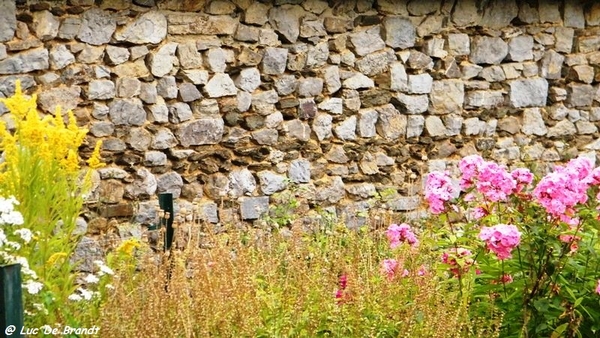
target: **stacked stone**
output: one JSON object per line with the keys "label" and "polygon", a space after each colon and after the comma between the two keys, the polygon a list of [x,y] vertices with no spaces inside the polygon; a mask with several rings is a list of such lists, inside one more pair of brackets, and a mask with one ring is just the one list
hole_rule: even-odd
{"label": "stacked stone", "polygon": [[[401,0],[358,0],[329,3],[321,0],[228,1],[72,0],[62,1],[0,2],[0,96],[11,96],[16,78],[31,92],[38,92],[41,111],[51,113],[57,104],[74,111],[80,124],[90,128],[89,144],[104,139],[103,154],[110,167],[99,170],[96,197],[106,205],[100,214],[105,217],[126,216],[134,212],[129,201],[141,201],[135,215],[138,222],[152,222],[156,193],[171,192],[187,208],[193,200],[206,221],[255,220],[268,209],[274,194],[288,189],[290,184],[301,186],[306,205],[333,206],[356,226],[365,220],[357,217],[381,191],[394,190],[385,205],[398,212],[418,209],[421,178],[430,170],[453,169],[459,156],[477,153],[511,165],[527,161],[558,162],[584,152],[593,157],[599,148],[600,94],[600,4],[583,5],[578,1],[540,1],[536,7],[527,2],[489,0],[482,9],[479,1]],[[11,124],[8,113],[0,117]]]}

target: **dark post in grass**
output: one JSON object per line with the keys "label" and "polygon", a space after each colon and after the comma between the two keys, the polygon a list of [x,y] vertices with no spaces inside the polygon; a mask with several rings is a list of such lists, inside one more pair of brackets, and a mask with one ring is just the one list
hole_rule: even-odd
{"label": "dark post in grass", "polygon": [[[174,230],[173,226],[174,214],[173,195],[170,193],[163,193],[158,196],[159,201],[159,205],[162,212],[158,224],[150,227],[149,230],[158,230],[163,237],[163,251],[165,254],[171,252],[174,235]],[[163,256],[168,257],[169,265],[167,272],[167,280],[165,286],[165,290],[168,291],[168,287],[172,272],[173,262],[171,259],[171,254]]]}
{"label": "dark post in grass", "polygon": [[21,279],[21,264],[11,264],[13,265],[1,266],[0,270],[0,338],[17,337],[23,337],[20,333],[23,326],[23,305]]}

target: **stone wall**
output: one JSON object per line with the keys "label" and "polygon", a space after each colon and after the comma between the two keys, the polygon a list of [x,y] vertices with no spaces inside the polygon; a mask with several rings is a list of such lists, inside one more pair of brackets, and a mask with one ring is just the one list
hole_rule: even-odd
{"label": "stone wall", "polygon": [[[173,192],[180,208],[197,209],[200,217],[212,223],[256,219],[272,204],[284,203],[273,195],[294,185],[306,207],[329,207],[355,226],[364,220],[355,212],[367,209],[378,193],[386,191],[386,206],[400,212],[417,210],[422,176],[430,170],[455,169],[458,158],[475,152],[510,165],[526,162],[553,163],[581,154],[595,158],[600,142],[596,141],[600,119],[600,3],[573,1],[438,0],[268,1],[234,0],[195,1],[121,0],[16,1],[2,0],[0,4],[0,95],[11,96],[17,77],[29,93],[38,93],[40,110],[51,113],[57,104],[74,111],[80,124],[90,129],[87,145],[103,138],[103,155],[109,166],[98,171],[97,188],[92,197],[100,203],[86,214],[90,222],[106,224],[110,217],[133,216],[138,223],[151,223],[155,217],[156,193]],[[1,107],[2,119],[10,123],[9,114]],[[85,157],[90,154],[90,146],[81,149]]]}

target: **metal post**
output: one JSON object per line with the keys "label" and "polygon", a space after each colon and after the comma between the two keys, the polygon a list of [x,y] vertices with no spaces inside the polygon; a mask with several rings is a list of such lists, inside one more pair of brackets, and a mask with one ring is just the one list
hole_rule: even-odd
{"label": "metal post", "polygon": [[23,304],[21,280],[21,264],[14,264],[6,266],[0,266],[0,338],[8,338],[23,337],[20,332],[23,326]]}
{"label": "metal post", "polygon": [[173,195],[170,193],[159,194],[159,203],[160,209],[165,212],[165,217],[164,221],[166,224],[166,228],[164,244],[164,250],[165,252],[170,250],[173,241],[174,231],[173,225],[174,215]]}

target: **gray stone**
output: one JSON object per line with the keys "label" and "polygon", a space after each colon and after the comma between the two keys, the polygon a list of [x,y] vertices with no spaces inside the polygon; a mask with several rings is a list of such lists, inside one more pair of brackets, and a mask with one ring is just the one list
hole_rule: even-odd
{"label": "gray stone", "polygon": [[370,76],[378,75],[378,74],[386,72],[389,68],[390,63],[395,61],[396,58],[392,50],[386,48],[386,50],[375,52],[367,55],[362,58],[355,63],[359,71],[364,74]]}
{"label": "gray stone", "polygon": [[[506,80],[505,72],[504,71],[502,67],[494,65],[495,66],[492,66],[484,67],[479,76],[481,77],[488,82],[498,82]],[[515,78],[517,77],[519,76],[515,76]]]}
{"label": "gray stone", "polygon": [[219,222],[218,211],[218,207],[216,203],[211,201],[201,201],[197,206],[196,211],[196,215],[198,218],[200,220],[215,224]]}
{"label": "gray stone", "polygon": [[322,20],[317,20],[307,17],[302,18],[302,23],[300,27],[300,37],[307,38],[315,37],[319,37],[327,35],[324,25]]}
{"label": "gray stone", "polygon": [[170,149],[176,146],[178,142],[171,130],[166,128],[159,128],[156,132],[152,140],[150,147],[152,149],[159,150],[163,150]]}
{"label": "gray stone", "polygon": [[106,55],[108,59],[108,63],[112,65],[117,65],[125,62],[129,60],[130,54],[129,50],[126,48],[118,47],[110,45],[106,47]]}
{"label": "gray stone", "polygon": [[376,124],[376,129],[379,135],[384,138],[388,140],[395,140],[403,136],[405,136],[406,132],[407,123],[407,119],[406,115],[401,114],[392,104],[389,104],[375,109],[379,115],[378,120]]}
{"label": "gray stone", "polygon": [[597,133],[598,129],[595,124],[592,123],[587,121],[578,121],[575,123],[578,133],[583,135],[588,134],[592,134]]}
{"label": "gray stone", "polygon": [[262,196],[260,197],[243,197],[239,199],[240,205],[240,213],[242,220],[254,220],[258,219],[268,212],[269,208],[269,196]]}
{"label": "gray stone", "polygon": [[84,13],[80,28],[77,37],[80,41],[93,45],[101,45],[109,43],[112,36],[116,29],[116,20],[114,15],[109,12],[96,8],[90,8]]}
{"label": "gray stone", "polygon": [[324,81],[320,78],[314,77],[309,78],[304,78],[299,80],[298,83],[297,92],[300,97],[308,97],[317,96],[321,94],[323,90]]}
{"label": "gray stone", "polygon": [[106,118],[107,117],[109,112],[109,108],[105,104],[101,104],[97,102],[94,102],[93,105],[92,116],[97,119],[101,120]]}
{"label": "gray stone", "polygon": [[563,27],[555,27],[555,38],[556,40],[554,50],[561,53],[566,53],[568,54],[572,52],[573,45],[574,33],[575,33],[573,28]]}
{"label": "gray stone", "polygon": [[5,74],[11,74],[26,73],[38,70],[45,70],[49,68],[49,54],[47,49],[41,48],[37,49],[29,50],[9,57],[1,61],[0,62],[0,75]]}
{"label": "gray stone", "polygon": [[511,39],[509,43],[509,51],[508,55],[511,61],[522,62],[520,61],[529,60],[533,59],[533,50],[534,44],[533,37],[526,35],[521,35]]}
{"label": "gray stone", "polygon": [[568,83],[567,88],[568,95],[567,104],[571,107],[588,107],[592,105],[594,98],[595,90],[590,84]]}
{"label": "gray stone", "polygon": [[173,198],[179,198],[183,185],[183,181],[181,177],[178,173],[174,172],[168,172],[157,177],[157,193],[169,193],[173,194]]}
{"label": "gray stone", "polygon": [[109,115],[112,122],[116,125],[123,125],[127,126],[131,125],[140,126],[144,124],[146,120],[146,114],[141,101],[137,98],[131,98],[129,99],[116,99],[109,103]]}
{"label": "gray stone", "polygon": [[301,141],[307,142],[310,138],[311,130],[308,124],[297,119],[294,120],[286,121],[283,128],[287,131],[288,135]]}
{"label": "gray stone", "polygon": [[297,81],[295,76],[293,75],[281,75],[275,82],[275,87],[277,91],[278,94],[283,96],[288,95],[292,93],[296,90],[297,85]]}
{"label": "gray stone", "polygon": [[585,24],[586,22],[584,14],[584,7],[583,9],[584,4],[578,1],[570,0],[566,0],[564,3],[564,26],[582,29],[585,28]]}
{"label": "gray stone", "polygon": [[227,51],[221,48],[210,48],[206,54],[205,62],[208,67],[214,72],[219,73],[223,73],[227,68],[227,64],[229,56]]}
{"label": "gray stone", "polygon": [[575,126],[571,121],[567,120],[564,120],[559,122],[554,126],[548,129],[547,136],[548,137],[559,137],[573,135],[577,133],[577,130]]}
{"label": "gray stone", "polygon": [[541,2],[538,6],[540,21],[542,23],[548,22],[551,23],[560,23],[562,20],[560,11],[560,7],[563,3],[556,0],[546,1]]}
{"label": "gray stone", "polygon": [[405,17],[397,16],[388,16],[383,19],[383,30],[382,34],[386,44],[391,47],[394,48],[406,49],[414,46],[417,36],[415,27],[412,22],[412,21]]}
{"label": "gray stone", "polygon": [[406,197],[399,197],[385,203],[389,206],[391,210],[402,212],[405,211],[409,211],[418,209],[421,204],[421,200],[419,196],[408,196]]}
{"label": "gray stone", "polygon": [[335,163],[343,164],[349,162],[349,159],[346,154],[343,146],[342,145],[334,144],[329,151],[324,156],[327,161]]}
{"label": "gray stone", "polygon": [[481,135],[483,134],[486,128],[486,124],[485,122],[478,119],[477,117],[472,117],[474,118],[467,118],[464,122],[463,124],[464,128],[464,133],[466,136]]}
{"label": "gray stone", "polygon": [[433,78],[427,72],[422,74],[414,75],[408,75],[408,92],[412,94],[426,94],[430,93],[432,88]]}
{"label": "gray stone", "polygon": [[333,94],[342,88],[342,83],[340,79],[340,71],[338,66],[328,66],[323,69],[323,77],[325,80],[325,85],[329,94]]}
{"label": "gray stone", "polygon": [[139,96],[142,101],[147,104],[153,104],[157,102],[157,90],[156,86],[152,83],[141,82],[140,87],[140,91]]}
{"label": "gray stone", "polygon": [[430,95],[432,111],[437,114],[443,114],[457,112],[461,112],[463,107],[465,94],[463,81],[457,80],[442,80],[433,82]]}
{"label": "gray stone", "polygon": [[45,41],[51,40],[57,36],[59,31],[60,21],[51,13],[45,10],[33,13],[33,29],[35,34],[40,40]]}
{"label": "gray stone", "polygon": [[329,47],[327,42],[322,42],[317,44],[317,45],[313,47],[309,47],[306,58],[306,67],[317,67],[322,66],[326,64],[329,57]]}
{"label": "gray stone", "polygon": [[12,40],[14,36],[17,26],[17,22],[16,1],[0,1],[0,42],[4,42]]}
{"label": "gray stone", "polygon": [[478,7],[478,2],[475,0],[463,0],[457,2],[453,10],[452,17],[452,21],[456,26],[461,27],[473,26],[477,25],[481,22],[482,16],[481,12]]}
{"label": "gray stone", "polygon": [[170,73],[173,68],[174,61],[176,60],[175,54],[178,44],[174,42],[170,42],[160,47],[157,52],[151,54],[149,62],[149,67],[152,74],[157,77],[162,77]]}
{"label": "gray stone", "polygon": [[425,121],[425,127],[430,137],[439,137],[446,136],[447,134],[447,130],[442,121],[440,117],[436,116],[428,116]]}
{"label": "gray stone", "polygon": [[56,45],[50,50],[49,59],[51,69],[57,70],[62,69],[71,64],[75,62],[75,58],[73,54],[63,45]]}
{"label": "gray stone", "polygon": [[284,48],[267,47],[265,49],[265,53],[262,59],[261,64],[262,68],[262,72],[268,75],[275,75],[282,74],[285,70],[287,62],[288,56],[288,50]]}
{"label": "gray stone", "polygon": [[277,192],[284,190],[287,186],[286,178],[271,171],[262,171],[257,174],[259,178],[260,189],[263,194],[267,195],[271,195]]}
{"label": "gray stone", "polygon": [[53,114],[57,106],[60,106],[63,112],[75,109],[82,100],[81,97],[81,88],[78,86],[72,86],[68,87],[58,87],[39,93],[38,98],[38,104],[40,108],[46,112]]}
{"label": "gray stone", "polygon": [[257,189],[256,180],[252,174],[248,169],[240,169],[232,171],[228,176],[229,180],[229,190],[228,192],[231,197],[240,197],[246,195],[251,195]]}
{"label": "gray stone", "polygon": [[144,155],[144,165],[149,167],[158,166],[164,166],[168,163],[166,154],[160,151],[147,151]]}
{"label": "gray stone", "polygon": [[288,42],[292,43],[296,42],[300,33],[300,18],[306,13],[302,7],[295,5],[282,5],[270,9],[268,19],[271,27],[280,33]]}
{"label": "gray stone", "polygon": [[283,121],[283,116],[281,112],[277,111],[273,113],[268,115],[265,119],[265,126],[268,128],[278,128],[281,124]]}
{"label": "gray stone", "polygon": [[88,100],[106,100],[111,99],[115,97],[115,86],[113,82],[109,80],[92,80],[89,84],[87,95]]}
{"label": "gray stone", "polygon": [[380,33],[380,26],[372,26],[374,27],[365,30],[350,34],[349,37],[349,41],[355,52],[358,56],[363,56],[382,49],[385,48],[386,44],[382,39]]}
{"label": "gray stone", "polygon": [[333,122],[332,124],[333,119],[331,115],[327,114],[317,114],[314,120],[312,125],[312,129],[315,133],[319,141],[323,141],[324,140],[333,137],[332,132]]}
{"label": "gray stone", "polygon": [[143,128],[132,128],[126,140],[128,145],[133,149],[137,151],[144,151],[148,150],[152,140],[152,136],[150,132]]}
{"label": "gray stone", "polygon": [[99,46],[85,45],[83,49],[77,57],[78,61],[89,64],[101,62],[104,55],[105,47],[103,46]]}
{"label": "gray stone", "polygon": [[224,122],[221,117],[215,118],[204,118],[184,123],[177,129],[176,134],[180,142],[183,147],[188,147],[192,145],[216,144],[220,142],[223,136],[224,130]]}
{"label": "gray stone", "polygon": [[326,99],[322,101],[324,102],[319,103],[319,109],[330,112],[330,113],[334,114],[339,115],[343,113],[344,106],[344,102],[342,98],[336,97]]}
{"label": "gray stone", "polygon": [[545,125],[541,112],[540,108],[530,108],[524,110],[523,117],[523,121],[522,125],[521,130],[525,135],[534,135],[541,136],[545,135],[548,131]]}
{"label": "gray stone", "polygon": [[192,110],[188,104],[183,102],[176,102],[168,106],[169,114],[169,122],[176,124],[187,121],[191,120],[193,116]]}
{"label": "gray stone", "polygon": [[288,169],[288,177],[292,183],[308,183],[310,180],[311,168],[310,161],[303,159],[298,159],[290,162],[290,165]]}
{"label": "gray stone", "polygon": [[540,65],[541,76],[547,79],[555,80],[561,78],[562,67],[565,57],[553,50],[549,50],[545,52]]}
{"label": "gray stone", "polygon": [[400,62],[392,62],[390,69],[390,89],[396,91],[408,91],[408,76],[405,69],[404,65]]}
{"label": "gray stone", "polygon": [[177,97],[178,92],[178,88],[176,82],[175,76],[166,76],[159,79],[157,83],[157,91],[158,95],[159,95],[165,99],[173,99]]}
{"label": "gray stone", "polygon": [[598,51],[600,48],[600,36],[596,35],[592,35],[590,36],[581,36],[577,38],[577,43],[579,52],[582,53],[586,53]]}
{"label": "gray stone", "polygon": [[427,111],[429,106],[429,99],[427,95],[407,95],[402,93],[398,93],[395,97],[396,102],[402,109],[403,113],[410,114],[419,114],[423,113]]}
{"label": "gray stone", "polygon": [[255,25],[262,26],[267,22],[269,18],[268,14],[269,10],[269,6],[265,4],[258,2],[253,2],[246,10],[243,17],[242,21],[246,23]]}
{"label": "gray stone", "polygon": [[375,110],[370,108],[368,109],[364,109],[360,110],[358,114],[359,118],[358,125],[358,132],[360,137],[369,138],[377,136],[376,124],[378,119],[379,113]]}
{"label": "gray stone", "polygon": [[103,137],[112,135],[114,131],[114,126],[112,122],[106,121],[99,121],[97,122],[93,122],[90,126],[90,132],[93,136],[98,137]]}
{"label": "gray stone", "polygon": [[234,82],[231,79],[228,74],[221,73],[217,73],[210,79],[205,87],[206,92],[210,98],[215,98],[219,97],[237,95],[237,89]]}
{"label": "gray stone", "polygon": [[141,85],[141,81],[135,78],[118,78],[117,81],[117,96],[119,97],[128,98],[136,96],[140,94]]}
{"label": "gray stone", "polygon": [[251,93],[260,86],[261,82],[260,73],[257,68],[244,68],[235,78],[234,82],[236,86],[240,89]]}
{"label": "gray stone", "polygon": [[472,63],[479,64],[500,64],[508,54],[508,44],[498,37],[494,38],[485,36],[476,36],[472,38],[471,51],[469,59]]}
{"label": "gray stone", "polygon": [[79,272],[89,273],[93,273],[97,270],[97,266],[93,261],[103,261],[105,258],[105,253],[100,244],[101,243],[94,238],[89,236],[83,236],[77,243],[72,255],[70,259],[73,264],[77,264],[77,268]]}
{"label": "gray stone", "polygon": [[513,107],[520,108],[524,107],[545,106],[546,104],[548,93],[548,83],[546,79],[542,78],[530,78],[532,79],[514,80],[510,82],[510,102]]}
{"label": "gray stone", "polygon": [[156,11],[150,11],[139,16],[132,22],[128,24],[123,28],[115,33],[115,39],[118,41],[123,41],[135,44],[158,44],[166,37],[167,31],[167,21],[165,15]]}
{"label": "gray stone", "polygon": [[407,126],[407,131],[406,136],[407,138],[418,137],[421,135],[424,129],[425,123],[425,119],[423,116],[419,115],[410,115],[409,117],[408,115]]}
{"label": "gray stone", "polygon": [[262,130],[258,130],[251,133],[252,137],[258,144],[263,145],[273,145],[277,144],[279,135],[277,130],[273,129],[260,129]]}
{"label": "gray stone", "polygon": [[206,85],[207,82],[208,84],[209,75],[208,71],[204,70],[185,70],[184,69],[183,74],[187,80],[196,85]]}
{"label": "gray stone", "polygon": [[345,197],[345,189],[344,184],[341,177],[335,176],[330,178],[326,178],[322,180],[323,185],[316,190],[314,199],[320,202],[325,201],[331,203],[337,203]]}
{"label": "gray stone", "polygon": [[517,17],[519,9],[515,0],[492,0],[484,4],[485,8],[483,17],[480,23],[481,26],[499,29],[506,27],[511,25],[512,20]]}
{"label": "gray stone", "polygon": [[354,75],[350,77],[343,81],[343,87],[345,88],[352,89],[371,88],[375,86],[374,81],[370,78],[363,74],[359,73],[355,73]]}
{"label": "gray stone", "polygon": [[356,140],[356,132],[357,120],[356,116],[351,116],[342,122],[333,129],[337,137],[344,141]]}
{"label": "gray stone", "polygon": [[453,34],[448,34],[448,42],[447,46],[449,54],[454,56],[469,55],[470,53],[470,40],[468,35],[463,33],[457,33]]}
{"label": "gray stone", "polygon": [[504,97],[501,91],[489,91],[477,90],[475,91],[471,91],[467,93],[465,101],[465,108],[492,108],[500,106],[504,104]]}
{"label": "gray stone", "polygon": [[197,47],[195,42],[185,42],[187,43],[182,43],[177,46],[177,55],[179,59],[179,64],[182,69],[190,69],[201,68],[203,64],[202,54],[198,52]]}
{"label": "gray stone", "polygon": [[198,100],[203,97],[202,96],[200,92],[195,85],[191,83],[185,82],[186,83],[181,83],[179,87],[179,95],[180,99],[184,102],[191,102],[197,100]]}
{"label": "gray stone", "polygon": [[457,114],[451,114],[447,115],[444,115],[442,118],[447,130],[446,133],[447,136],[455,136],[460,134],[462,127],[464,119],[464,118]]}
{"label": "gray stone", "polygon": [[68,17],[63,19],[58,32],[58,37],[65,40],[70,40],[74,39],[77,35],[80,29],[81,25],[81,19],[77,17]]}

